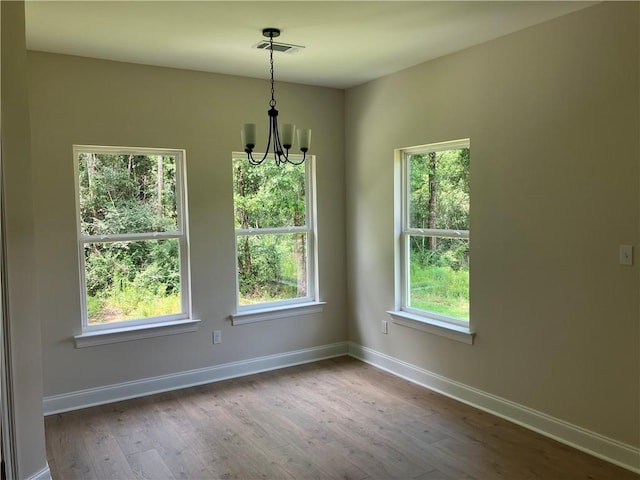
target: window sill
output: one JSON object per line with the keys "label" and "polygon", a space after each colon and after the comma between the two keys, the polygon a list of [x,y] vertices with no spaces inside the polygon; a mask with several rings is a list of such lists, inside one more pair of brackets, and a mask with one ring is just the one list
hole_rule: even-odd
{"label": "window sill", "polygon": [[386,311],[392,318],[393,323],[399,324],[407,327],[416,329],[471,345],[473,345],[474,341],[475,333],[472,333],[468,327],[461,326],[449,323],[444,321],[418,315],[398,310],[399,311]]}
{"label": "window sill", "polygon": [[141,339],[169,335],[185,333],[196,331],[201,321],[197,319],[189,319],[166,322],[149,324],[107,329],[96,331],[85,332],[74,337],[76,348],[82,348]]}
{"label": "window sill", "polygon": [[253,310],[240,312],[230,315],[231,321],[234,326],[295,316],[304,315],[323,312],[326,302],[310,302],[308,303],[293,304],[284,306],[257,309]]}

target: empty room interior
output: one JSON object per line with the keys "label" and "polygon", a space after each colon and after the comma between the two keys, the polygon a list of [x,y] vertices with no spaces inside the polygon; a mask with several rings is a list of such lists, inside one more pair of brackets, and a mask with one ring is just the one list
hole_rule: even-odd
{"label": "empty room interior", "polygon": [[[2,93],[2,456],[6,479],[65,479],[79,463],[107,466],[114,456],[99,449],[111,441],[133,471],[111,477],[160,478],[166,461],[166,478],[304,478],[371,478],[636,478],[640,471],[640,272],[637,259],[640,236],[640,2],[422,2],[208,1],[196,2],[2,1],[1,5]],[[146,436],[134,451],[130,436],[105,433],[109,422],[141,425],[135,434],[149,433],[154,421],[149,411],[201,435],[201,474],[173,471],[159,440]],[[70,460],[78,435],[53,433],[82,431],[83,421],[93,437],[83,440],[88,458]],[[243,444],[227,450],[241,457],[213,456],[227,434]],[[462,441],[461,423],[475,430],[483,445]],[[191,405],[170,419],[159,405]],[[196,423],[211,408],[211,428]],[[318,463],[295,464],[295,452]],[[274,421],[277,412],[291,415],[283,425]],[[550,441],[561,451],[544,457],[547,446]],[[254,455],[246,449],[257,442],[264,448]]]}

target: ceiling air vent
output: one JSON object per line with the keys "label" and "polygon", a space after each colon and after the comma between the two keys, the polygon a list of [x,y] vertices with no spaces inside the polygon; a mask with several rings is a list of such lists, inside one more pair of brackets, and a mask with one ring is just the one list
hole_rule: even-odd
{"label": "ceiling air vent", "polygon": [[[273,42],[273,50],[277,52],[288,53],[295,53],[301,49],[306,47],[297,45],[285,44],[286,43]],[[269,48],[269,41],[262,40],[254,46],[254,48],[268,50]]]}

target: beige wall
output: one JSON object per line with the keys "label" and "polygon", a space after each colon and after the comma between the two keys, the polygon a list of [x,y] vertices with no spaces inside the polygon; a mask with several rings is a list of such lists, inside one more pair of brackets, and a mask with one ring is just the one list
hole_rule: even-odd
{"label": "beige wall", "polygon": [[[40,348],[41,332],[37,306],[36,276],[31,169],[26,55],[24,29],[24,3],[17,2],[1,2],[1,56],[2,86],[1,90],[3,195],[5,228],[6,274],[2,279],[6,287],[8,310],[9,357],[11,361],[8,394],[12,406],[14,443],[13,473],[18,478],[28,478],[46,470],[46,462],[42,408],[42,360]],[[5,441],[7,432],[3,432]]]}
{"label": "beige wall", "polygon": [[[349,90],[346,97],[347,242],[350,340],[422,368],[634,446],[640,446],[639,218],[639,3],[604,3]],[[470,137],[471,143],[471,313],[477,336],[475,345],[471,346],[391,323],[388,336],[380,332],[380,320],[391,320],[384,312],[394,307],[394,211],[393,151],[397,148]],[[633,267],[618,265],[618,249],[621,244],[635,245],[636,261]]]}
{"label": "beige wall", "polygon": [[[281,116],[314,129],[313,153],[317,156],[317,179],[320,279],[320,298],[328,303],[323,313],[232,327],[228,318],[235,308],[235,273],[231,163],[231,152],[240,149],[240,125],[254,119],[258,124],[258,141],[265,143],[269,88],[267,81],[34,52],[29,52],[30,94],[34,174],[34,196],[38,273],[41,295],[40,314],[43,328],[44,394],[48,396],[200,368],[343,341],[347,335],[346,317],[343,137],[343,91],[277,83],[276,93]],[[80,349],[73,348],[72,337],[80,332],[80,313],[72,144],[119,145],[186,149],[190,225],[193,314],[204,322],[197,332]],[[222,329],[222,344],[212,346],[212,330]]]}

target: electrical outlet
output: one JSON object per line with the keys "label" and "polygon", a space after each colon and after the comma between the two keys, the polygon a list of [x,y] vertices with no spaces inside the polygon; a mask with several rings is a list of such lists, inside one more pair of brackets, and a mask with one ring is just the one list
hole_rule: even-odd
{"label": "electrical outlet", "polygon": [[630,245],[620,245],[619,252],[619,263],[622,265],[633,265],[633,247]]}
{"label": "electrical outlet", "polygon": [[383,334],[388,334],[388,321],[384,320],[382,320],[381,325],[381,330]]}
{"label": "electrical outlet", "polygon": [[221,342],[221,330],[214,330],[213,333],[212,338],[213,336],[213,344],[220,344]]}

